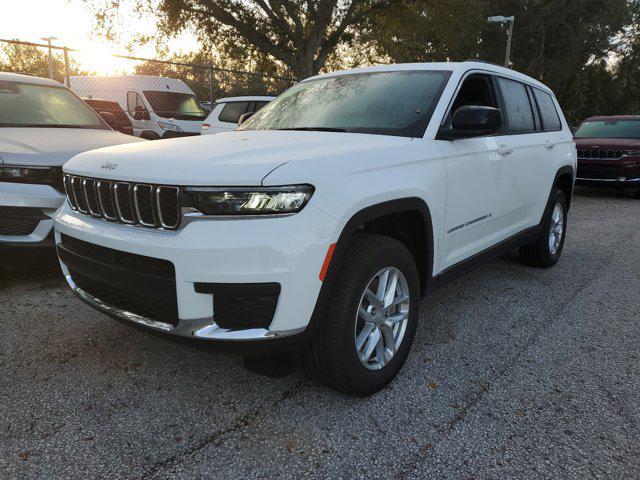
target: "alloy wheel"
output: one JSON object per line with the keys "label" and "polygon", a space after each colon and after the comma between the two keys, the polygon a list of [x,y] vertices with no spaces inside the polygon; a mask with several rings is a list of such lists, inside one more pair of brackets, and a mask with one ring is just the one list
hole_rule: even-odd
{"label": "alloy wheel", "polygon": [[559,249],[564,231],[564,211],[561,204],[557,203],[554,208],[551,217],[548,242],[549,242],[549,250],[551,255],[555,255]]}
{"label": "alloy wheel", "polygon": [[354,336],[356,353],[362,365],[369,370],[380,370],[391,361],[402,343],[405,333],[409,317],[410,295],[407,281],[403,273],[395,267],[386,267],[375,274],[366,287],[361,297],[356,315]]}

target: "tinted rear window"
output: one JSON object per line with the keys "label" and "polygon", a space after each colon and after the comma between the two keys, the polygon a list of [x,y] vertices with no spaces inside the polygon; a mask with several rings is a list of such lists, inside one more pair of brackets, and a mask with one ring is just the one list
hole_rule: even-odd
{"label": "tinted rear window", "polygon": [[231,103],[226,103],[223,109],[218,118],[218,120],[222,122],[233,123],[237,124],[240,116],[246,112],[249,104],[249,102],[229,102]]}
{"label": "tinted rear window", "polygon": [[535,131],[535,127],[533,113],[525,85],[519,82],[508,79],[498,76],[498,80],[505,104],[506,115],[509,128],[509,133],[523,133]]}
{"label": "tinted rear window", "polygon": [[562,128],[560,119],[553,100],[550,94],[536,88],[532,88],[538,105],[541,117],[542,117],[543,129],[547,131],[554,130],[559,130]]}

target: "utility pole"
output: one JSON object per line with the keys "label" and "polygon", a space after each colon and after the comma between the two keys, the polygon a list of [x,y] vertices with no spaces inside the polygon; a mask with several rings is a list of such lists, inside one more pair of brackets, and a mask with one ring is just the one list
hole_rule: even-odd
{"label": "utility pole", "polygon": [[53,40],[57,40],[57,37],[49,36],[51,37],[43,37],[42,40],[47,41],[48,45],[48,62],[49,78],[52,79],[54,78],[53,73],[53,65],[52,46],[52,42]]}
{"label": "utility pole", "polygon": [[510,68],[511,62],[510,58],[511,52],[511,47],[512,41],[515,16],[506,17],[504,16],[492,16],[487,19],[489,23],[500,23],[502,24],[509,23],[508,30],[508,34],[506,50],[505,57],[505,63],[504,65],[506,68]]}

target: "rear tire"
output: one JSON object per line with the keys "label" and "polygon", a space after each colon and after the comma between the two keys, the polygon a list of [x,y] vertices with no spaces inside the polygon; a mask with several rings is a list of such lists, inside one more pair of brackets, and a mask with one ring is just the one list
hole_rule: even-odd
{"label": "rear tire", "polygon": [[419,278],[414,258],[406,247],[395,239],[377,235],[357,234],[351,242],[347,250],[328,305],[326,318],[322,319],[314,338],[303,359],[308,369],[324,384],[349,395],[364,396],[372,394],[380,390],[394,378],[407,358],[416,330],[420,297]]}
{"label": "rear tire", "polygon": [[567,221],[567,203],[565,195],[560,189],[555,189],[544,214],[541,233],[537,240],[530,244],[522,246],[519,249],[521,262],[526,265],[539,268],[549,268],[555,265],[558,261],[561,255],[566,235]]}

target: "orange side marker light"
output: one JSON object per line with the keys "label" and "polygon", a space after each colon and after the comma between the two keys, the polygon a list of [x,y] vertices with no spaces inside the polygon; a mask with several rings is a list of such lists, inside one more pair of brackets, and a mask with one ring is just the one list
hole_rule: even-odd
{"label": "orange side marker light", "polygon": [[326,254],[322,267],[319,274],[319,280],[324,281],[325,276],[327,272],[331,259],[335,249],[336,243],[332,243],[329,247]]}

